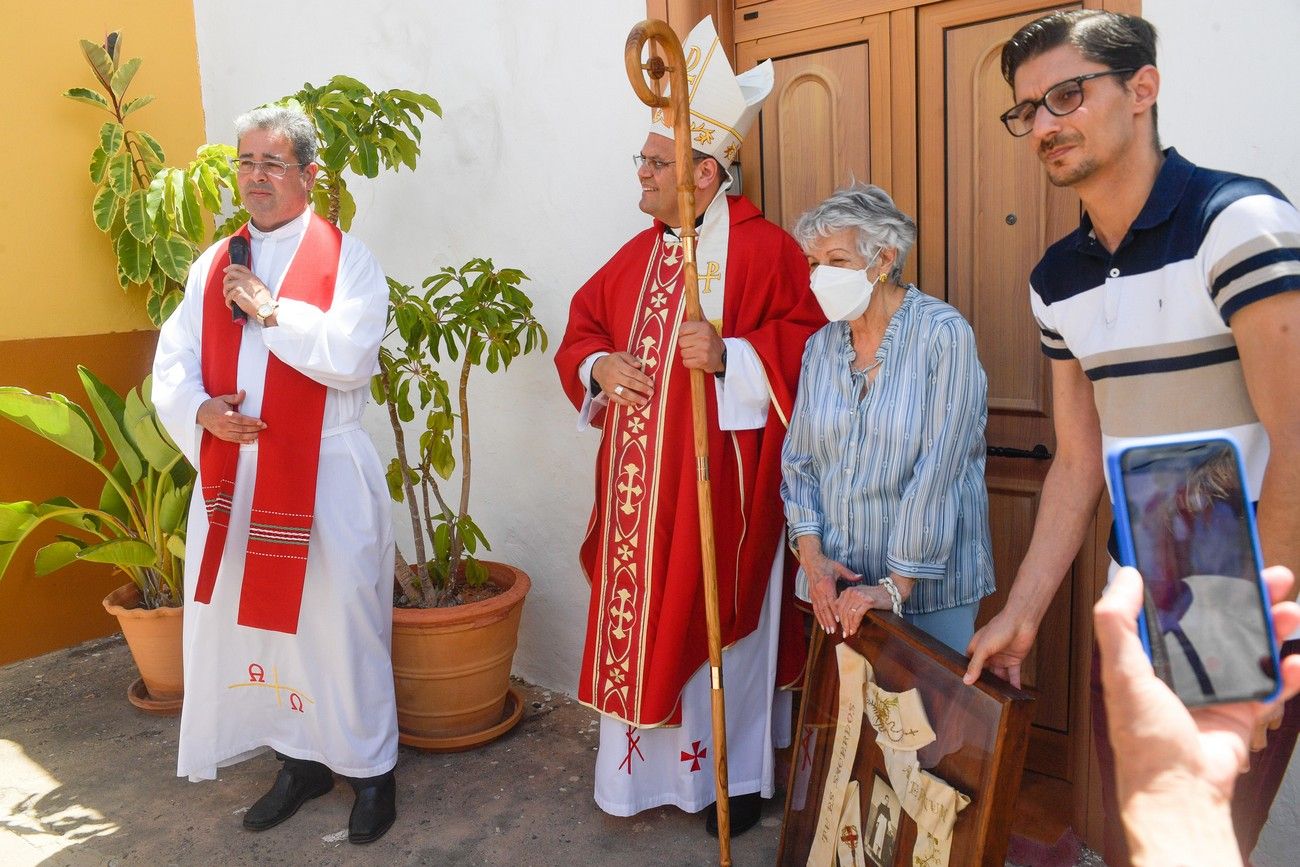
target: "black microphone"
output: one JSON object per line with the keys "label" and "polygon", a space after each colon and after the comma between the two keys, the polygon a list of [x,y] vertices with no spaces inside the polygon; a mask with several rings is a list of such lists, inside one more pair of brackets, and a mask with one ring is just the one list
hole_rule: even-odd
{"label": "black microphone", "polygon": [[[231,264],[238,265],[251,268],[251,252],[249,240],[239,234],[231,238],[229,245],[229,259]],[[248,317],[246,312],[237,304],[231,303],[232,322],[246,321]]]}

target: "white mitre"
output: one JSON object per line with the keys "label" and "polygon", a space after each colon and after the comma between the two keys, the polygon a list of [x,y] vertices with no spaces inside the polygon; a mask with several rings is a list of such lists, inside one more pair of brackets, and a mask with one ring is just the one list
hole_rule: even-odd
{"label": "white mitre", "polygon": [[[717,159],[725,167],[729,168],[738,155],[743,140],[774,84],[774,72],[770,59],[738,76],[734,74],[715,30],[711,17],[706,17],[696,25],[683,44],[690,94],[692,147]],[[663,109],[654,109],[650,132],[674,139],[673,129],[665,124]]]}

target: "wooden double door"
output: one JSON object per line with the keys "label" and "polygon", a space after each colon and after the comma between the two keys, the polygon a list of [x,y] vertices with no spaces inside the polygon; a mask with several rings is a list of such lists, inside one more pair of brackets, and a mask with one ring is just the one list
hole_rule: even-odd
{"label": "wooden double door", "polygon": [[[999,68],[1004,41],[1024,24],[1054,9],[1099,6],[1136,13],[1137,0],[1089,0],[1072,3],[1019,0],[651,0],[650,13],[664,15],[683,34],[703,15],[711,13],[739,71],[771,58],[775,67],[775,86],[741,153],[743,190],[770,219],[788,229],[803,211],[854,179],[879,184],[918,222],[918,241],[905,274],[923,290],[956,306],[972,324],[989,384],[988,459],[986,476],[998,590],[981,608],[980,624],[1001,608],[1029,541],[1054,441],[1049,373],[1028,303],[1028,275],[1046,246],[1078,225],[1079,205],[1074,193],[1050,186],[1029,143],[1010,137],[997,118],[1012,102]],[[1039,693],[1026,768],[1055,782],[1069,820],[1086,839],[1098,841],[1101,827],[1096,765],[1091,759],[1087,685],[1091,651],[1091,605],[1105,577],[1103,537],[1108,515],[1102,514],[1050,609],[1023,677]]]}

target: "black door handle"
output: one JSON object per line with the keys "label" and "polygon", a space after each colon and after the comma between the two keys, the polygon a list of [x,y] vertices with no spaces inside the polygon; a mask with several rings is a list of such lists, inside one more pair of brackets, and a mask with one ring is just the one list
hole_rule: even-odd
{"label": "black door handle", "polygon": [[1053,455],[1044,444],[1038,443],[1031,449],[1024,449],[1011,447],[993,446],[987,446],[987,456],[1038,460],[1050,460]]}

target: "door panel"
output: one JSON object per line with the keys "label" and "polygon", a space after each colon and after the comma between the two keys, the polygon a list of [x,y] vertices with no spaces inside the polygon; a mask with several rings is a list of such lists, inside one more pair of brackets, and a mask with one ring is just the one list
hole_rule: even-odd
{"label": "door panel", "polygon": [[775,85],[753,130],[749,133],[741,153],[745,193],[764,211],[767,218],[789,230],[799,215],[853,178],[889,185],[891,166],[890,125],[889,15],[882,15],[739,44],[737,52],[742,71],[770,57],[774,63]]}
{"label": "door panel", "polygon": [[1038,10],[1029,14],[944,28],[945,157],[946,236],[943,249],[927,249],[925,276],[929,280],[943,273],[949,301],[961,310],[975,329],[980,356],[989,378],[989,443],[1027,449],[1040,442],[1052,447],[1049,372],[1028,303],[1028,275],[1047,245],[1078,225],[1079,201],[1073,192],[1051,186],[1028,142],[1011,137],[996,119],[1011,103],[1010,92],[999,71],[1001,46],[1010,34],[1042,13]]}
{"label": "door panel", "polygon": [[[1078,224],[1079,204],[1074,193],[1050,186],[1029,143],[1011,137],[996,119],[1011,103],[1010,91],[1000,74],[1000,48],[1011,34],[1046,11],[1040,2],[981,3],[953,0],[924,8],[918,12],[922,286],[956,306],[971,323],[989,383],[988,444],[1027,450],[1041,443],[1053,451],[1049,370],[1028,303],[1028,275],[1048,244]],[[1035,651],[1024,663],[1023,677],[1039,694],[1026,767],[1065,779],[1071,778],[1072,666],[1071,648],[1073,574],[1068,574],[1041,626]],[[981,606],[980,626],[1002,607],[1030,538],[1048,461],[990,456],[986,472],[999,592]]]}
{"label": "door panel", "polygon": [[869,45],[861,43],[774,61],[776,80],[774,100],[762,116],[764,208],[770,220],[789,228],[800,215],[835,189],[836,185],[853,174],[869,174],[869,117],[860,107],[869,105],[868,86]]}

